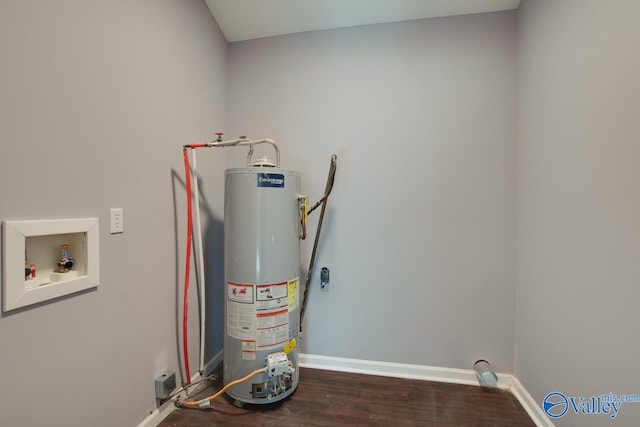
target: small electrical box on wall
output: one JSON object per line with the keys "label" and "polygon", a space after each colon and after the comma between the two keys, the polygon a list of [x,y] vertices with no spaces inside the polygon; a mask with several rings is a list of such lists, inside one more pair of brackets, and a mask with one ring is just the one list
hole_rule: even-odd
{"label": "small electrical box on wall", "polygon": [[99,223],[97,218],[14,221],[3,221],[2,262],[2,310],[5,312],[98,286],[99,282]]}

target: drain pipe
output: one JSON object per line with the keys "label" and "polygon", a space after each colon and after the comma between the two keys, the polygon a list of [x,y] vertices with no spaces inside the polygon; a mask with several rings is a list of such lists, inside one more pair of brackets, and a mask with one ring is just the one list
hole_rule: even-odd
{"label": "drain pipe", "polygon": [[303,294],[303,300],[300,315],[300,332],[302,332],[302,323],[308,298],[308,293],[311,280],[313,274],[313,270],[321,231],[325,213],[327,200],[332,190],[337,166],[337,157],[334,153],[331,157],[331,163],[324,194],[322,198],[317,202],[314,205],[306,214],[310,213],[322,204],[320,215],[317,228],[309,266]]}

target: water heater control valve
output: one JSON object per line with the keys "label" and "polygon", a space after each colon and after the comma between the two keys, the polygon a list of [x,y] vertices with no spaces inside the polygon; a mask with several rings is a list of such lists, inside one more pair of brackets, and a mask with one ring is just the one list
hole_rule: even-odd
{"label": "water heater control valve", "polygon": [[289,360],[286,353],[282,352],[272,353],[267,356],[267,374],[269,377],[280,376],[286,373],[291,373],[293,370],[292,365]]}

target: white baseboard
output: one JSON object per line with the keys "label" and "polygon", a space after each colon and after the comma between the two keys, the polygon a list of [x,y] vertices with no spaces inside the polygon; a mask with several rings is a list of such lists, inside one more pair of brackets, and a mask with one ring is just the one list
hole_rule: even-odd
{"label": "white baseboard", "polygon": [[[162,404],[162,405],[154,410],[141,422],[136,427],[155,427],[159,424],[175,410],[175,402],[178,397],[183,399],[187,398],[186,392],[183,392],[178,395]],[[221,363],[223,359],[223,352],[221,349],[204,367],[204,375],[205,377],[211,373],[219,363]],[[191,383],[195,383],[201,380],[203,377],[199,371],[191,377]],[[191,390],[191,394],[194,394],[200,391],[199,386],[196,386],[196,388]],[[203,389],[207,384],[203,383]]]}
{"label": "white baseboard", "polygon": [[[342,358],[318,355],[299,354],[299,363],[301,367],[354,373],[433,381],[480,386],[474,370],[447,368],[419,365]],[[518,380],[510,374],[497,373],[499,388],[511,391],[538,427],[554,427],[553,423],[548,418],[537,403]]]}
{"label": "white baseboard", "polygon": [[302,367],[326,370],[403,378],[444,382],[469,385],[478,385],[475,371],[459,369],[406,364],[390,362],[384,362],[343,358],[319,355],[299,354],[299,363]]}
{"label": "white baseboard", "polygon": [[[176,409],[175,401],[179,398],[183,399],[187,396],[185,392],[181,392],[181,393],[172,398],[165,402],[159,407],[152,411],[142,422],[137,425],[137,427],[155,427],[163,421],[167,417]],[[202,378],[200,373],[198,372],[192,376],[192,383],[198,382]]]}
{"label": "white baseboard", "polygon": [[173,398],[163,404],[158,408],[154,410],[144,419],[136,427],[155,427],[159,424],[175,410],[175,402]]}
{"label": "white baseboard", "polygon": [[[319,355],[299,354],[299,363],[300,367],[335,371],[432,381],[479,386],[475,370],[469,369],[446,368],[421,365],[417,365],[343,358]],[[511,391],[538,427],[554,427],[554,425],[544,413],[542,409],[524,387],[518,379],[509,374],[498,373],[498,379],[499,387]],[[136,427],[155,427],[175,409],[175,397],[155,410]],[[224,359],[222,350],[212,358],[205,366],[204,372],[206,376]],[[200,380],[200,372],[192,377],[192,383]]]}
{"label": "white baseboard", "polygon": [[516,377],[512,377],[512,383],[511,391],[521,404],[538,427],[555,427],[551,420],[546,415],[541,407],[529,393]]}

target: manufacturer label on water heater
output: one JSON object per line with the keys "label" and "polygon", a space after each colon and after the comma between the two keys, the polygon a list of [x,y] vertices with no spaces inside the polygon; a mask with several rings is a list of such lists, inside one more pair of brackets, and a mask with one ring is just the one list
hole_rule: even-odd
{"label": "manufacturer label on water heater", "polygon": [[257,187],[283,188],[284,188],[284,174],[266,173],[257,173]]}

